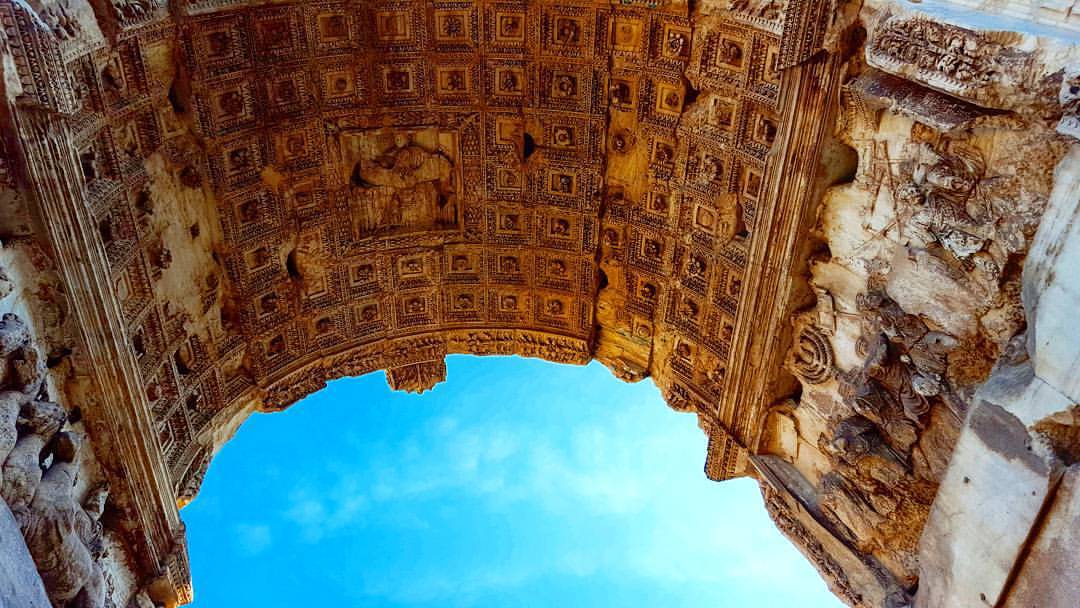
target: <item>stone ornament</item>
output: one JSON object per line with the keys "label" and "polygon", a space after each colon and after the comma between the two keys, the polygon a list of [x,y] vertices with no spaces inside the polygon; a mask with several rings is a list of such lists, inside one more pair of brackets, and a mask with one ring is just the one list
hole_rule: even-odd
{"label": "stone ornament", "polygon": [[787,362],[788,369],[803,382],[809,384],[821,384],[831,378],[834,372],[834,365],[832,347],[828,335],[814,323],[810,317],[804,316],[797,321],[793,339],[793,344],[789,352]]}
{"label": "stone ornament", "polygon": [[931,82],[960,92],[965,90],[990,84],[995,71],[1000,69],[1001,46],[973,31],[920,18],[887,20],[875,34],[869,56],[900,65],[913,66]]}
{"label": "stone ornament", "polygon": [[[62,433],[54,441],[53,462],[42,478],[29,509],[29,515],[23,526],[28,547],[37,565],[47,592],[54,605],[71,605],[80,608],[104,608],[106,591],[103,576],[79,529],[92,541],[92,527],[100,513],[91,516],[72,498],[72,490],[77,474],[78,443],[70,434]],[[96,538],[95,549],[100,553],[100,538]],[[94,511],[100,510],[100,505],[94,504]],[[103,499],[94,498],[95,503]]]}
{"label": "stone ornament", "polygon": [[0,488],[0,495],[6,502],[20,524],[25,526],[29,513],[30,505],[42,476],[40,461],[41,455],[45,448],[66,421],[66,411],[58,404],[41,401],[27,401],[20,411],[17,428],[20,428],[19,438],[3,463],[3,484]]}
{"label": "stone ornament", "polygon": [[891,392],[908,418],[916,421],[928,410],[927,399],[941,394],[945,390],[944,379],[948,353],[959,344],[956,339],[944,332],[932,331],[917,316],[906,313],[882,292],[872,292],[858,298],[858,308],[864,315],[863,335],[857,346],[867,358],[863,372]]}
{"label": "stone ornament", "polygon": [[24,395],[36,396],[44,385],[45,377],[45,362],[35,349],[30,346],[29,328],[15,314],[7,313],[0,317],[0,386],[9,386],[15,388]]}
{"label": "stone ornament", "polygon": [[[108,499],[123,507],[115,535],[130,546],[133,579],[167,605],[190,599],[190,579],[175,505],[195,499],[212,453],[247,411],[284,409],[336,377],[382,371],[393,389],[424,393],[445,379],[447,353],[517,355],[579,365],[598,359],[626,382],[652,378],[671,408],[695,414],[708,439],[705,474],[718,480],[752,474],[770,404],[792,397],[799,454],[775,454],[794,468],[778,481],[770,510],[850,604],[872,596],[903,598],[915,587],[915,538],[952,449],[951,422],[962,418],[1001,345],[1024,324],[1019,274],[1077,120],[1072,51],[1021,32],[982,31],[928,17],[890,0],[865,7],[814,0],[365,2],[236,3],[229,0],[116,0],[94,2],[0,0],[11,119],[0,164],[6,252],[8,208],[36,220],[9,245],[50,283],[0,277],[0,301],[15,292],[50,336],[36,349],[18,318],[0,319],[0,488],[25,522],[51,522],[35,532],[38,556],[60,546],[44,569],[57,598],[91,606],[100,599],[101,508]],[[44,482],[76,471],[64,430],[68,413],[45,390],[45,364],[56,370],[57,394],[80,404],[114,493],[96,485],[80,506]],[[798,314],[814,286],[828,284],[837,308],[819,298],[817,319]],[[855,575],[853,563],[874,564],[871,577]],[[841,545],[858,559],[836,560]]]}
{"label": "stone ornament", "polygon": [[1058,132],[1080,140],[1080,69],[1068,70],[1063,76],[1059,93],[1059,102],[1063,110],[1063,115],[1057,126]]}
{"label": "stone ornament", "polygon": [[[38,394],[42,380],[31,377],[30,384],[20,383],[17,375],[0,386],[0,441],[0,455],[3,459],[0,496],[10,509],[19,525],[52,605],[76,608],[106,608],[106,583],[98,562],[104,555],[103,530],[100,521],[108,495],[108,485],[97,484],[80,505],[72,494],[79,473],[78,440],[72,433],[59,431],[68,422],[68,412],[58,404],[33,398],[25,392],[29,389]],[[34,350],[26,327],[16,315],[7,314],[0,323],[0,365],[11,368]],[[44,471],[41,462],[50,462]]]}
{"label": "stone ornament", "polygon": [[387,382],[391,389],[420,394],[434,388],[436,384],[446,380],[446,368],[444,359],[410,364],[386,369]]}

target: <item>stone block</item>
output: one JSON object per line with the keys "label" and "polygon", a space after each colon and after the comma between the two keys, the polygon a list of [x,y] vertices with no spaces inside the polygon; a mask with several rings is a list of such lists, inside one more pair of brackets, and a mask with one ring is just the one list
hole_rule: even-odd
{"label": "stone block", "polygon": [[996,606],[1007,585],[1010,573],[1025,547],[1044,502],[1052,490],[1057,473],[1051,457],[1044,456],[1032,448],[1028,431],[1019,419],[998,404],[982,401],[971,411],[938,494],[920,542],[920,579],[916,608],[964,606]]}
{"label": "stone block", "polygon": [[1037,375],[1074,402],[1080,402],[1080,326],[1075,321],[1075,310],[1080,297],[1080,225],[1075,219],[1078,209],[1077,191],[1080,186],[1080,147],[1075,146],[1055,169],[1055,186],[1025,267],[1024,282],[1024,304],[1029,313],[1029,348]]}
{"label": "stone block", "polygon": [[1036,537],[1032,540],[1029,552],[1005,601],[1004,608],[1024,608],[1035,606],[1042,608],[1070,608],[1076,606],[1080,598],[1080,540],[1080,465],[1073,465],[1064,474]]}
{"label": "stone block", "polygon": [[46,595],[43,584],[24,541],[18,525],[5,503],[0,499],[0,608],[50,608],[50,604]]}

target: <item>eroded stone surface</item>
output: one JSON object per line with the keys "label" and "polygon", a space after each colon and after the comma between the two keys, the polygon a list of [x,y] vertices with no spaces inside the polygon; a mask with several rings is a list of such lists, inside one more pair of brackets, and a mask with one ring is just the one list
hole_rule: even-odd
{"label": "eroded stone surface", "polygon": [[[78,463],[79,439],[75,433],[60,430],[70,423],[71,415],[61,405],[44,400],[43,367],[26,365],[37,360],[37,349],[29,327],[16,315],[7,312],[0,323],[0,366],[7,372],[0,377],[0,424],[5,425],[0,434],[5,440],[1,448],[3,475],[0,479],[0,529],[4,529],[3,550],[0,554],[0,599],[13,606],[77,606],[81,608],[102,608],[115,605],[111,596],[117,591],[105,574],[102,560],[106,553],[104,531],[100,519],[106,507],[109,487],[102,482],[89,491],[81,505],[75,497],[80,469],[90,469]],[[36,571],[27,572],[27,563],[36,564]]]}
{"label": "eroded stone surface", "polygon": [[51,606],[33,560],[25,545],[17,523],[4,503],[0,502],[0,602],[5,606],[16,606],[28,608],[50,608]]}
{"label": "eroded stone surface", "polygon": [[1031,449],[1030,438],[1023,424],[1000,405],[983,401],[973,409],[954,452],[948,472],[935,498],[933,514],[922,537],[918,606],[984,605],[993,606],[1004,598],[1009,575],[1025,547],[1044,501],[1052,494],[1058,475],[1053,461]]}
{"label": "eroded stone surface", "polygon": [[1080,222],[1076,221],[1078,203],[1076,193],[1080,185],[1080,150],[1074,149],[1057,167],[1053,202],[1042,224],[1033,256],[1035,262],[1027,267],[1024,286],[1025,304],[1033,313],[1030,320],[1029,349],[1033,354],[1035,373],[1074,403],[1080,402],[1080,328],[1069,320],[1069,311],[1074,310],[1080,283],[1080,273],[1068,271],[1080,265]]}
{"label": "eroded stone surface", "polygon": [[1080,545],[1080,470],[1075,465],[1064,472],[1053,503],[1044,517],[1044,521],[1024,560],[1012,590],[1004,606],[1008,608],[1037,605],[1052,608],[1063,608],[1074,605],[1080,593],[1080,575],[1075,564],[1075,558]]}
{"label": "eroded stone surface", "polygon": [[[5,348],[0,380],[20,387],[0,396],[0,424],[15,417],[20,430],[0,429],[0,453],[31,464],[62,424],[92,439],[80,455],[81,485],[38,512],[88,514],[77,502],[107,478],[116,529],[92,530],[66,554],[80,576],[49,584],[116,604],[191,600],[182,527],[175,507],[194,499],[212,456],[251,412],[285,408],[334,378],[383,370],[394,389],[423,393],[446,379],[446,354],[515,354],[575,365],[598,359],[623,381],[654,380],[673,409],[693,413],[709,439],[704,471],[711,479],[758,476],[772,516],[848,603],[867,607],[970,600],[971,589],[994,600],[1009,591],[1004,577],[1028,540],[1018,523],[983,573],[968,571],[960,559],[977,519],[954,525],[942,509],[971,510],[976,496],[1038,488],[1001,507],[1031,526],[1040,495],[1052,496],[1056,467],[1077,454],[1074,283],[1076,147],[1080,111],[1075,17],[1068,6],[951,2],[631,1],[256,3],[216,0],[0,1],[6,105],[0,183],[0,312],[19,312],[27,322]],[[41,470],[13,465],[9,486],[15,510],[29,518]],[[962,472],[996,468],[1008,482],[964,484]],[[69,420],[37,426],[51,394]],[[88,563],[77,547],[110,546]],[[1031,359],[1020,357],[1026,330]]]}
{"label": "eroded stone surface", "polygon": [[[1057,484],[1064,468],[1076,462],[1078,439],[1076,401],[1070,394],[1074,378],[1061,372],[1077,366],[1076,335],[1071,323],[1061,322],[1062,306],[1076,307],[1075,277],[1068,256],[1076,241],[1071,233],[1077,211],[1075,184],[1077,153],[1075,147],[1056,166],[1054,189],[1022,275],[1028,334],[1014,337],[989,379],[978,390],[979,403],[968,419],[922,540],[919,605],[936,606],[979,599],[984,605],[1069,605],[1074,602],[1075,581],[1053,569],[1060,559],[1074,559],[1080,548],[1063,529],[1073,517],[1069,510],[1074,482]],[[968,556],[976,554],[984,557],[976,567]],[[1041,598],[1034,600],[1035,586],[1045,589]],[[1040,557],[1029,562],[1034,551]]]}

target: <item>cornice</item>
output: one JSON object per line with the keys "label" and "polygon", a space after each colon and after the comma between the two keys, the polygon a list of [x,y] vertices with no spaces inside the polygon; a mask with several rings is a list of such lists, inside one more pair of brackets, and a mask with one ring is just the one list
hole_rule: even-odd
{"label": "cornice", "polygon": [[741,302],[732,348],[733,353],[730,368],[738,373],[719,406],[718,421],[753,453],[760,438],[765,410],[775,400],[775,380],[782,367],[787,348],[785,339],[792,306],[793,287],[797,278],[793,274],[799,262],[800,245],[821,193],[817,182],[821,149],[830,132],[837,104],[833,103],[839,91],[841,62],[835,55],[823,53],[785,71],[780,108],[780,130],[765,182],[773,202],[759,213],[749,253],[744,298]]}
{"label": "cornice", "polygon": [[96,397],[78,405],[95,441],[95,453],[103,465],[113,490],[114,501],[131,521],[126,538],[134,552],[143,581],[164,577],[172,581],[171,600],[182,603],[190,598],[190,582],[180,519],[168,471],[162,458],[134,356],[127,344],[121,309],[113,290],[105,250],[91,229],[95,225],[89,211],[68,119],[56,114],[21,108],[12,113],[21,138],[23,162],[59,269],[67,287],[68,302],[76,318],[89,366],[87,370]]}

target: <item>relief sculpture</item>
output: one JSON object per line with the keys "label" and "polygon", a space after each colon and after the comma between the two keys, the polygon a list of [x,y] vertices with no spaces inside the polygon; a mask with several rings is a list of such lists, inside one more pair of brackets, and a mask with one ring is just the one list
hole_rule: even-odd
{"label": "relief sculpture", "polygon": [[402,134],[388,131],[341,135],[349,177],[349,205],[356,239],[389,233],[454,227],[457,223],[459,179],[456,172],[456,138],[453,134],[427,130]]}
{"label": "relief sculpture", "polygon": [[[37,399],[42,379],[31,376],[23,379],[9,377],[0,384],[0,441],[0,456],[4,456],[3,475],[0,479],[0,497],[15,516],[50,600],[56,607],[87,608],[106,608],[106,583],[98,562],[104,556],[103,529],[100,521],[108,495],[108,486],[100,482],[90,490],[81,505],[73,495],[79,472],[79,441],[73,433],[61,430],[68,422],[69,414],[61,405]],[[22,320],[8,313],[0,324],[0,367],[21,367],[36,349]]]}
{"label": "relief sculpture", "polygon": [[86,541],[91,540],[100,554],[100,538],[96,538],[93,529],[102,505],[100,496],[93,497],[91,507],[93,514],[87,512],[71,495],[78,469],[77,457],[79,448],[76,440],[69,433],[61,433],[56,437],[52,452],[53,462],[43,476],[30,506],[30,514],[24,526],[24,534],[50,598],[55,606],[72,606],[76,608],[105,608],[105,585],[103,576]]}
{"label": "relief sculpture", "polygon": [[1028,329],[1025,270],[1056,180],[1073,179],[1065,163],[1080,131],[1080,85],[1076,9],[1020,2],[1002,22],[989,2],[942,16],[915,2],[846,3],[784,0],[245,2],[228,0],[0,0],[0,67],[7,97],[0,160],[0,313],[0,336],[0,494],[20,524],[56,608],[128,606],[139,593],[169,608],[192,600],[179,511],[196,496],[213,454],[252,411],[282,409],[339,377],[383,370],[390,388],[422,394],[447,379],[446,354],[534,356],[555,363],[603,363],[622,381],[652,381],[671,409],[694,414],[708,439],[704,473],[714,480],[757,476],[770,514],[851,606],[904,606],[919,589],[919,536],[977,393],[1006,348]]}

